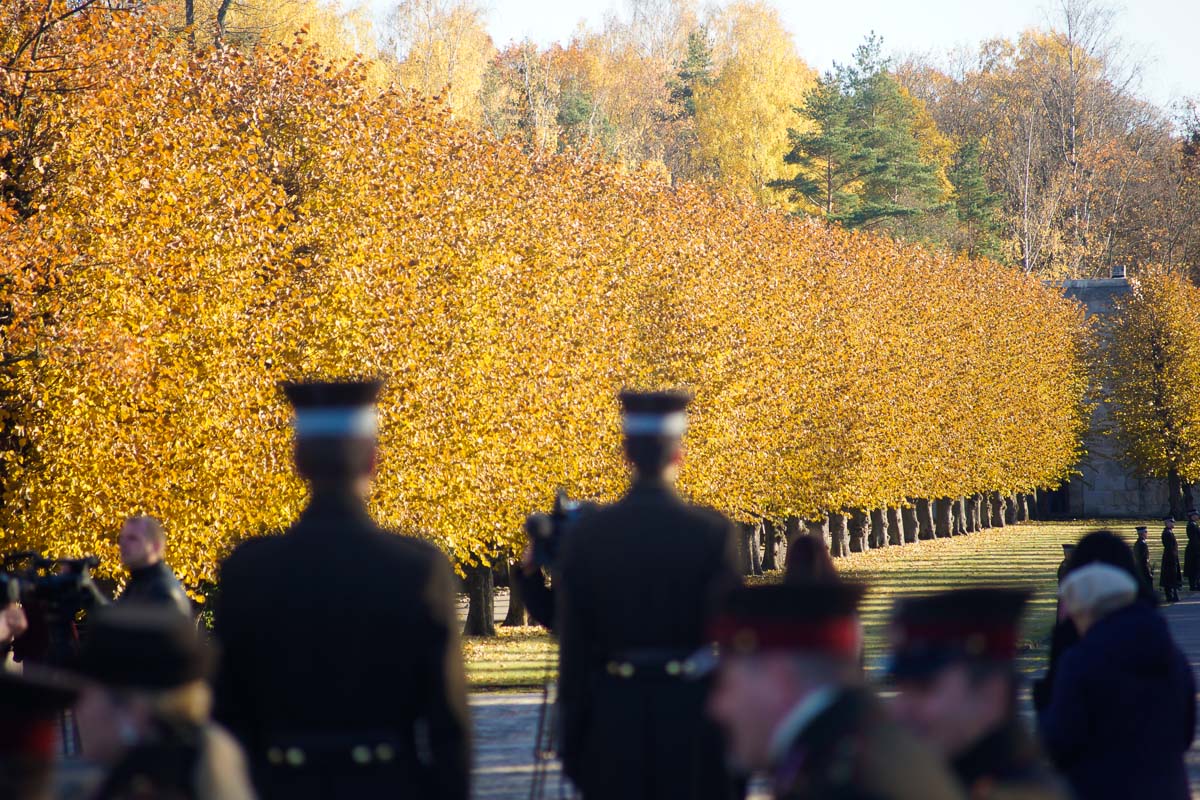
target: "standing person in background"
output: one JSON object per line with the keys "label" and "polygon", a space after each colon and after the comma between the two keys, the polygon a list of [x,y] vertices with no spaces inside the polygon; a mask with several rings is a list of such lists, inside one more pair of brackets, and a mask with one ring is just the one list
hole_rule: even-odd
{"label": "standing person in background", "polygon": [[788,544],[785,568],[785,582],[789,583],[811,581],[838,581],[838,574],[828,547],[824,541],[813,536],[801,534]]}
{"label": "standing person in background", "polygon": [[1153,596],[1153,572],[1150,562],[1150,556],[1148,544],[1148,527],[1139,525],[1136,529],[1137,540],[1133,547],[1138,573],[1137,577],[1141,585],[1142,595],[1148,593]]}
{"label": "standing person in background", "polygon": [[152,516],[138,515],[128,518],[123,524],[118,541],[122,563],[131,573],[123,591],[116,601],[121,604],[132,603],[157,604],[174,608],[190,618],[193,614],[192,605],[177,577],[164,560],[166,537],[161,523]]}
{"label": "standing person in background", "polygon": [[1017,701],[1020,678],[1015,663],[1020,620],[1029,592],[1002,588],[970,588],[899,600],[892,623],[893,649],[889,672],[898,692],[891,705],[895,716],[948,761],[972,800],[988,798],[1023,798],[1027,800],[1066,800],[1067,788],[1046,764],[1034,740],[1019,715]]}
{"label": "standing person in background", "polygon": [[1045,748],[1081,800],[1129,800],[1136,797],[1158,800],[1188,800],[1190,793],[1184,757],[1193,740],[1196,717],[1195,683],[1190,664],[1172,638],[1164,617],[1154,608],[1138,599],[1138,581],[1128,571],[1103,563],[1093,563],[1070,572],[1059,592],[1081,639],[1063,655],[1048,706],[1038,711],[1038,725]]}
{"label": "standing person in background", "polygon": [[565,771],[587,800],[724,800],[733,796],[733,780],[726,768],[719,729],[703,715],[708,681],[688,679],[688,658],[708,642],[707,631],[717,604],[739,583],[734,525],[718,512],[686,503],[673,488],[681,460],[689,395],[677,392],[622,392],[624,452],[634,472],[630,491],[616,503],[598,508],[579,520],[564,544],[555,588],[560,655],[561,754]]}
{"label": "standing person in background", "polygon": [[1163,590],[1166,602],[1170,603],[1179,601],[1179,590],[1183,584],[1183,579],[1180,561],[1178,544],[1174,531],[1175,520],[1169,516],[1164,519],[1164,528],[1162,534],[1162,539],[1164,548],[1162,557],[1160,577],[1160,586]]}
{"label": "standing person in background", "polygon": [[1200,589],[1200,525],[1197,521],[1200,517],[1195,509],[1188,509],[1186,531],[1187,542],[1185,547],[1183,571],[1188,583],[1189,591],[1195,591]]}
{"label": "standing person in background", "polygon": [[453,573],[445,556],[429,543],[380,529],[369,515],[366,502],[376,465],[378,421],[375,404],[380,382],[287,383],[283,388],[295,411],[295,463],[311,490],[309,503],[287,533],[248,539],[222,565],[214,628],[222,650],[216,685],[216,717],[236,734],[248,752],[260,797],[292,800],[390,797],[465,800],[469,797],[469,722]]}

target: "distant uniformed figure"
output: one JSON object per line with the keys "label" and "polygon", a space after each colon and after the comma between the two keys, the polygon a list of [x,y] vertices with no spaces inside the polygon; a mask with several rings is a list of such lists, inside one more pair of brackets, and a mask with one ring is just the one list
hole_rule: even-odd
{"label": "distant uniformed figure", "polygon": [[634,471],[633,484],[622,500],[586,515],[570,531],[562,551],[556,587],[560,654],[561,754],[566,772],[587,800],[653,800],[727,798],[732,790],[718,729],[703,716],[706,680],[688,680],[683,668],[687,658],[705,643],[706,629],[721,597],[740,582],[736,565],[736,543],[733,524],[718,512],[686,503],[672,486],[679,460],[689,397],[681,392],[621,393],[625,454]]}
{"label": "distant uniformed figure", "polygon": [[1163,549],[1160,578],[1160,586],[1164,592],[1166,602],[1177,602],[1179,598],[1179,589],[1183,586],[1183,581],[1178,544],[1174,531],[1175,520],[1171,517],[1165,517],[1164,522],[1164,528],[1162,533]]}
{"label": "distant uniformed figure", "polygon": [[297,469],[310,485],[311,499],[295,524],[283,534],[249,539],[222,564],[214,627],[223,651],[217,681],[217,716],[241,739],[249,755],[260,795],[267,799],[390,797],[466,800],[469,780],[468,715],[452,573],[446,558],[429,543],[380,529],[367,514],[366,499],[377,455],[377,382],[291,383],[283,387],[295,410],[295,456]]}
{"label": "distant uniformed figure", "polygon": [[898,725],[871,691],[864,687],[860,666],[861,632],[856,612],[865,587],[842,582],[801,582],[743,588],[733,594],[712,628],[719,650],[716,682],[709,703],[709,712],[726,730],[731,758],[743,768],[768,773],[775,800],[946,800],[965,797],[962,788],[935,753]]}
{"label": "distant uniformed figure", "polygon": [[1185,548],[1183,570],[1190,590],[1195,591],[1200,588],[1200,525],[1197,521],[1200,517],[1196,510],[1192,509],[1187,512],[1188,521],[1186,527],[1187,542]]}
{"label": "distant uniformed figure", "polygon": [[1021,589],[967,588],[907,599],[898,603],[892,623],[893,649],[889,671],[897,692],[891,706],[898,719],[947,760],[972,800],[991,798],[1058,800],[1070,797],[1064,781],[1053,773],[1017,713],[1018,679],[1015,661],[1019,621],[1029,594]]}
{"label": "distant uniformed figure", "polygon": [[1138,574],[1138,578],[1142,585],[1143,594],[1153,597],[1153,572],[1150,562],[1150,557],[1148,543],[1148,530],[1146,526],[1140,526],[1136,527],[1137,540],[1133,547]]}

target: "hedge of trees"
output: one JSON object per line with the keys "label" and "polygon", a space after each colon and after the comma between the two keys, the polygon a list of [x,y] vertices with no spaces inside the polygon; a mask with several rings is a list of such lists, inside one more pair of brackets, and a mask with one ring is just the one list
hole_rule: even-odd
{"label": "hedge of trees", "polygon": [[1025,494],[1058,484],[1076,463],[1086,419],[1088,329],[1080,307],[1017,270],[800,218],[578,154],[534,155],[451,117],[439,103],[374,85],[367,64],[330,62],[305,45],[243,49],[200,44],[160,26],[152,12],[125,13],[56,0],[44,25],[45,4],[19,1],[0,12],[0,157],[5,202],[0,213],[0,290],[3,302],[1,546],[101,554],[110,573],[117,562],[114,533],[124,515],[141,510],[166,520],[169,561],[193,587],[213,578],[215,563],[237,540],[285,525],[302,507],[305,491],[291,474],[288,413],[276,382],[298,376],[387,375],[382,404],[382,465],[371,504],[381,522],[431,538],[464,568],[519,548],[523,515],[550,504],[554,488],[608,500],[623,488],[616,391],[623,386],[687,386],[697,394],[681,488],[743,521],[814,521],[836,552],[973,529],[989,514],[1017,518]]}

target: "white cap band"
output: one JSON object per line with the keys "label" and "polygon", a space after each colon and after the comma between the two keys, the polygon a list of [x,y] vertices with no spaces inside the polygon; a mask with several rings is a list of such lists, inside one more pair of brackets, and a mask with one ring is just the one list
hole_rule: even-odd
{"label": "white cap band", "polygon": [[295,434],[299,437],[351,437],[374,438],[378,432],[378,416],[374,405],[361,407],[340,407],[300,408],[296,410],[294,424]]}
{"label": "white cap band", "polygon": [[687,416],[685,412],[681,411],[667,414],[631,413],[623,415],[623,431],[626,436],[682,436],[687,428]]}

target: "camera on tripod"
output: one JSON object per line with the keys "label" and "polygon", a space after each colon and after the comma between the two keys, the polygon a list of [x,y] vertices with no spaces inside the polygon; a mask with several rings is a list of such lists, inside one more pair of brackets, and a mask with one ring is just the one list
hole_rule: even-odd
{"label": "camera on tripod", "polygon": [[79,637],[76,622],[82,612],[107,602],[93,583],[90,572],[101,563],[96,556],[72,559],[48,558],[31,550],[4,556],[0,590],[9,602],[21,601],[24,605],[29,623],[29,630],[14,643],[14,654],[19,661],[34,661],[55,665],[65,664],[77,651]]}
{"label": "camera on tripod", "polygon": [[579,500],[571,500],[563,490],[557,490],[553,508],[550,513],[536,512],[528,516],[525,523],[525,529],[533,546],[533,561],[539,567],[552,568],[557,562],[565,538],[580,519],[598,507],[594,502]]}

